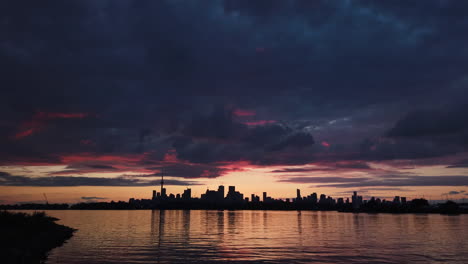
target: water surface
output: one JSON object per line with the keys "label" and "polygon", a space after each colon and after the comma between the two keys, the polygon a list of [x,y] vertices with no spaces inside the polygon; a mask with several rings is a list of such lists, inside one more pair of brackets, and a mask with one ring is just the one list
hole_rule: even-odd
{"label": "water surface", "polygon": [[247,263],[422,263],[468,263],[468,215],[455,216],[410,214],[406,215],[374,214],[358,214],[331,212],[289,211],[186,211],[180,210],[154,211],[45,211],[50,215],[62,219],[58,222],[80,230],[65,245],[52,251],[47,263],[216,263],[224,262]]}

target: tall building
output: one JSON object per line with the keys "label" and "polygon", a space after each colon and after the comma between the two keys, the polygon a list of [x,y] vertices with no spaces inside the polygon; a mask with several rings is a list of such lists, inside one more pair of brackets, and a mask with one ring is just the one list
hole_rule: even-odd
{"label": "tall building", "polygon": [[267,192],[263,192],[263,202],[266,202],[267,198]]}
{"label": "tall building", "polygon": [[153,200],[156,199],[156,190],[153,190],[152,193],[152,198]]}
{"label": "tall building", "polygon": [[185,200],[191,199],[191,189],[189,188],[185,190],[184,191],[182,195],[182,199],[187,199]]}
{"label": "tall building", "polygon": [[[360,204],[362,203],[362,196],[358,196],[356,191],[353,192],[352,201],[352,205],[353,209],[358,209],[360,208]],[[361,197],[361,199],[358,198]],[[359,201],[360,199],[361,201]]]}
{"label": "tall building", "polygon": [[166,197],[166,191],[164,187],[164,171],[165,170],[161,169],[161,180],[160,184],[161,190],[161,195],[163,198]]}
{"label": "tall building", "polygon": [[322,204],[326,204],[327,203],[327,199],[325,194],[321,194],[320,197],[319,203]]}
{"label": "tall building", "polygon": [[342,198],[338,198],[337,203],[339,205],[343,205],[344,203],[344,199]]}
{"label": "tall building", "polygon": [[254,194],[252,194],[251,197],[251,201],[254,202],[260,202],[260,197]]}
{"label": "tall building", "polygon": [[229,186],[229,191],[226,196],[226,200],[233,201],[243,201],[244,199],[243,194],[237,191],[235,191],[235,186]]}
{"label": "tall building", "polygon": [[302,200],[301,193],[300,194],[300,189],[297,189],[297,193],[296,198],[297,201]]}
{"label": "tall building", "polygon": [[314,192],[311,196],[311,202],[314,204],[316,204],[318,200],[317,193]]}
{"label": "tall building", "polygon": [[225,189],[223,185],[221,185],[218,187],[218,191],[219,199],[224,199],[225,195]]}
{"label": "tall building", "polygon": [[218,191],[212,190],[208,190],[208,188],[205,194],[202,194],[201,199],[206,200],[212,202],[218,202],[219,200],[219,195]]}

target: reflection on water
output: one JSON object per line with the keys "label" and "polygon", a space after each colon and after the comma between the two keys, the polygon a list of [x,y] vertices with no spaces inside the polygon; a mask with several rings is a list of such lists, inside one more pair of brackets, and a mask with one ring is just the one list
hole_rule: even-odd
{"label": "reflection on water", "polygon": [[464,241],[468,235],[468,216],[417,215],[351,214],[333,212],[285,211],[192,211],[176,210],[156,211],[48,211],[47,213],[60,219],[60,223],[79,229],[73,238],[65,245],[52,251],[47,263],[216,263],[223,262],[246,263],[275,263],[279,262],[298,263],[414,263],[467,263],[468,255],[468,244]]}

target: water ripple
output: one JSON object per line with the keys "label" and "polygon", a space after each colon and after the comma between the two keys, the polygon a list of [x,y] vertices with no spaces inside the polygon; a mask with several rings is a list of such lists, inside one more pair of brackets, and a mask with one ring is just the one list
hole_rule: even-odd
{"label": "water ripple", "polygon": [[468,236],[468,216],[416,215],[383,215],[351,214],[332,212],[318,212],[246,211],[175,211],[47,211],[48,214],[61,219],[60,223],[79,229],[73,238],[63,246],[52,251],[46,263],[87,263],[91,264],[110,263],[282,263],[414,263],[465,263],[468,258],[468,247],[464,238]]}

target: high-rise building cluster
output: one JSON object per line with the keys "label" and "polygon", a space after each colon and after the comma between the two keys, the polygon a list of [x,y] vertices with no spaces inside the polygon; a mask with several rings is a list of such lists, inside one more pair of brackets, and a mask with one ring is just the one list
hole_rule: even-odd
{"label": "high-rise building cluster", "polygon": [[[348,198],[336,198],[322,194],[313,193],[306,196],[301,196],[301,189],[296,189],[296,198],[275,199],[267,195],[267,192],[263,192],[261,197],[255,194],[251,194],[250,198],[236,190],[236,186],[228,186],[228,192],[225,194],[225,186],[220,185],[217,190],[211,190],[207,189],[205,193],[201,194],[200,198],[192,197],[191,189],[187,188],[182,195],[178,194],[172,194],[167,195],[166,190],[163,186],[163,180],[161,180],[161,192],[154,190],[150,203],[156,207],[181,201],[186,205],[192,203],[199,205],[209,205],[219,207],[225,205],[255,205],[272,206],[280,204],[289,204],[294,206],[299,209],[335,209],[346,208],[354,210],[359,210],[364,207],[369,208],[375,208],[383,206],[403,206],[407,204],[406,197],[395,196],[394,201],[387,201],[383,199],[372,197],[368,200],[364,200],[355,190],[350,199]],[[130,201],[134,203],[137,201],[133,197]],[[146,200],[137,200],[141,202]],[[148,204],[148,200],[144,203]]]}
{"label": "high-rise building cluster", "polygon": [[225,187],[221,184],[216,191],[207,189],[205,193],[201,194],[201,198],[192,197],[192,193],[190,188],[185,189],[182,194],[167,194],[164,184],[164,176],[162,170],[161,174],[160,191],[152,190],[152,199],[146,199],[138,200],[131,198],[128,202],[137,208],[177,208],[181,209],[188,208],[206,208],[221,209],[225,208],[240,209],[303,209],[357,211],[362,210],[379,210],[387,208],[399,208],[407,206],[407,202],[405,197],[396,196],[392,201],[381,200],[380,198],[371,197],[369,201],[365,200],[354,191],[351,197],[351,203],[349,198],[340,198],[336,199],[330,196],[323,194],[319,196],[315,192],[306,196],[301,196],[301,189],[296,189],[296,198],[275,199],[267,195],[267,192],[263,192],[261,199],[257,194],[252,194],[248,197],[236,190],[236,186],[229,186],[226,194]]}

